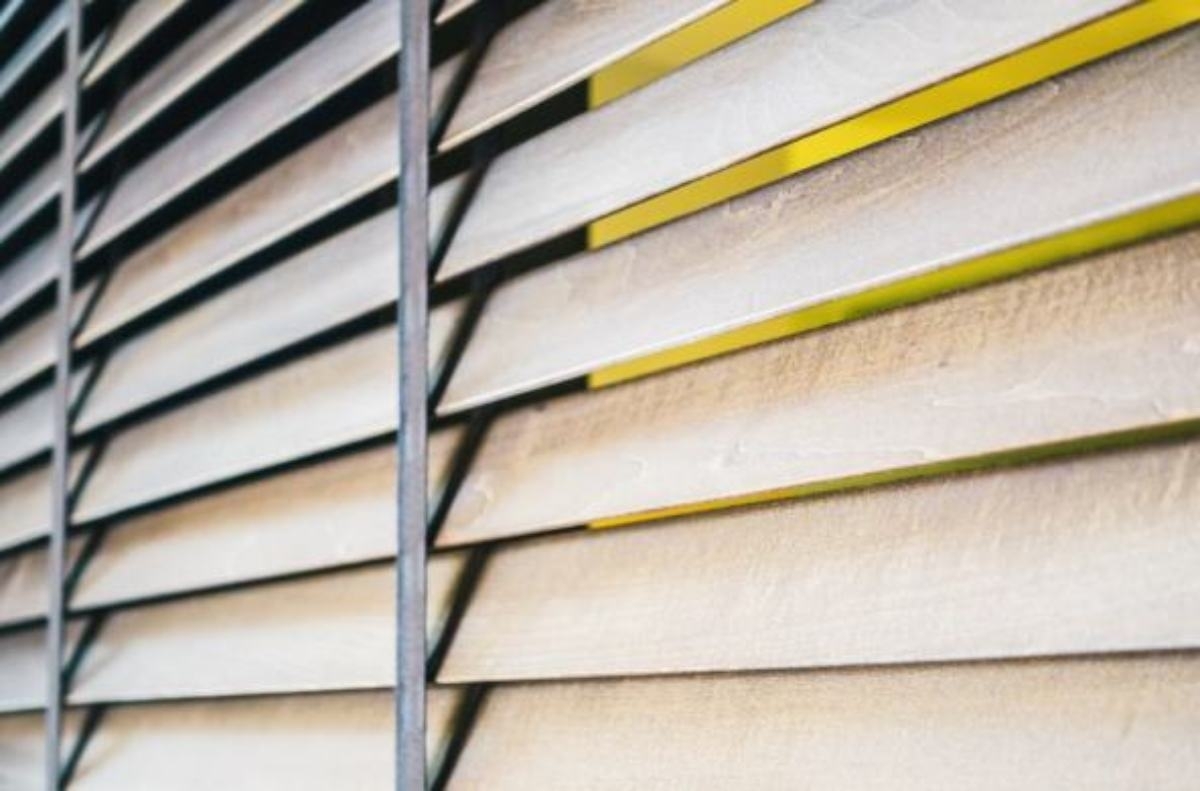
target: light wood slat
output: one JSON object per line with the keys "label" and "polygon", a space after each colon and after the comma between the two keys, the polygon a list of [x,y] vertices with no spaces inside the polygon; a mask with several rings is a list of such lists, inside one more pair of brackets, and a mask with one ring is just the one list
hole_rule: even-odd
{"label": "light wood slat", "polygon": [[56,7],[48,14],[29,37],[24,41],[16,52],[8,57],[0,71],[0,97],[4,97],[61,34],[65,27],[66,14],[63,3],[56,3]]}
{"label": "light wood slat", "polygon": [[[112,612],[81,664],[70,700],[77,703],[391,687],[395,677],[395,569],[389,564]],[[427,638],[433,646],[446,619],[445,608],[467,556],[439,554],[430,564]]]}
{"label": "light wood slat", "polygon": [[[55,309],[51,307],[48,311],[38,316],[8,335],[0,338],[0,393],[4,393],[52,367],[55,359],[54,330],[56,319]],[[77,291],[72,305],[73,317],[77,320],[80,312],[90,299],[97,282],[92,280]]]}
{"label": "light wood slat", "polygon": [[44,705],[46,691],[44,629],[38,627],[0,634],[0,713],[32,710]]}
{"label": "light wood slat", "polygon": [[45,727],[42,715],[38,714],[0,715],[0,787],[9,791],[43,791],[45,778],[44,752],[45,748]]}
{"label": "light wood slat", "polygon": [[23,622],[46,614],[48,604],[47,569],[46,551],[38,549],[0,558],[0,625]]}
{"label": "light wood slat", "polygon": [[92,163],[126,140],[136,131],[222,65],[303,5],[304,0],[238,0],[222,10],[123,93],[111,112],[102,132],[89,152],[85,165]]}
{"label": "light wood slat", "polygon": [[[1200,80],[1200,34],[1189,30],[990,105],[654,231],[525,275],[502,285],[490,298],[444,398],[440,411],[452,412],[513,395],[734,328],[914,278],[936,276],[965,261],[1058,235],[1200,192],[1200,148],[1186,142],[1200,137]],[[1037,200],[996,200],[1003,195],[1037,195]]]}
{"label": "light wood slat", "polygon": [[1200,439],[1072,459],[691,518],[661,525],[559,535],[505,546],[491,554],[442,669],[442,681],[554,678],[862,665],[1197,648],[1200,644],[1200,585],[1194,572],[1200,560],[1195,514],[1200,513]]}
{"label": "light wood slat", "polygon": [[669,0],[655,3],[597,2],[590,0],[551,0],[533,8],[508,24],[492,39],[439,147],[445,151],[506,121],[560,91],[583,80],[613,62],[711,12],[729,4],[731,0]]}
{"label": "light wood slat", "polygon": [[[48,463],[0,479],[0,551],[34,540],[49,532],[50,512],[50,476]],[[72,455],[70,471],[72,486],[75,486],[92,449],[88,447],[79,449]]]}
{"label": "light wood slat", "polygon": [[[397,342],[395,326],[386,326],[283,366],[123,431],[112,439],[83,492],[74,516],[79,520],[88,520],[243,474],[384,434],[396,427]],[[449,338],[431,335],[430,364],[442,359]]]}
{"label": "light wood slat", "polygon": [[177,12],[186,5],[187,0],[137,0],[128,5],[122,12],[114,28],[104,41],[103,45],[87,70],[84,79],[85,86],[91,86],[105,76],[135,48],[145,41]]}
{"label": "light wood slat", "polygon": [[[53,231],[29,245],[8,262],[0,267],[0,319],[4,318],[31,299],[53,282],[56,275],[56,263],[55,259],[56,237]],[[76,223],[78,228],[86,227],[99,202],[93,201],[80,210]]]}
{"label": "light wood slat", "polygon": [[26,460],[50,447],[53,410],[53,387],[48,385],[32,392],[6,407],[0,414],[0,471]]}
{"label": "light wood slat", "polygon": [[[178,791],[210,791],[215,788],[267,791],[389,790],[394,788],[394,700],[390,693],[352,693],[111,708],[85,754],[70,788],[82,791],[120,791],[169,788]],[[440,756],[451,734],[444,711],[453,710],[461,691],[437,688],[429,690],[427,753]]]}
{"label": "light wood slat", "polygon": [[[395,446],[386,445],[257,481],[128,520],[111,527],[81,578],[71,604],[75,608],[89,608],[137,599],[390,557],[396,552]],[[451,428],[430,435],[429,484],[431,510],[440,500],[463,429]]]}
{"label": "light wood slat", "polygon": [[816,4],[616,102],[574,119],[502,155],[491,166],[438,275],[446,279],[532,245],[658,193],[729,166],[741,160],[1037,42],[1132,3],[1128,0],[1076,0],[1050,4],[1034,0],[1018,0],[1001,5],[985,0],[922,0],[881,7],[872,0],[842,0]]}
{"label": "light wood slat", "polygon": [[[384,98],[299,151],[294,153],[150,242],[119,265],[78,342],[88,343],[328,213],[394,180],[398,172],[397,129],[394,98]],[[438,192],[457,189],[453,183],[440,184]],[[433,97],[436,104],[444,97]]]}
{"label": "light wood slat", "polygon": [[476,4],[477,0],[445,0],[436,18],[436,23],[441,24],[446,22],[472,7]]}
{"label": "light wood slat", "polygon": [[1200,418],[1200,380],[1195,375],[1200,343],[1200,232],[1191,232],[736,354],[611,389],[570,395],[507,413],[496,420],[475,459],[442,532],[441,542],[449,545],[754,494],[791,493],[903,475],[1120,432],[1163,429]]}
{"label": "light wood slat", "polygon": [[1196,729],[1200,722],[1200,665],[1194,655],[1145,658],[965,665],[912,669],[654,679],[616,682],[503,686],[491,689],[449,785],[449,789],[693,789],[946,789],[1080,788],[1114,790],[1192,788],[1200,763]]}
{"label": "light wood slat", "polygon": [[[334,236],[120,345],[110,356],[75,425],[81,432],[203,381],[394,302],[398,292],[398,214],[389,210]],[[461,300],[434,311],[431,321],[455,325],[465,306]],[[431,236],[439,231],[444,218],[431,215]]]}
{"label": "light wood slat", "polygon": [[88,239],[87,248],[93,251],[111,240],[237,156],[314,107],[398,52],[399,7],[388,0],[372,0],[345,18],[135,166],[116,184]]}

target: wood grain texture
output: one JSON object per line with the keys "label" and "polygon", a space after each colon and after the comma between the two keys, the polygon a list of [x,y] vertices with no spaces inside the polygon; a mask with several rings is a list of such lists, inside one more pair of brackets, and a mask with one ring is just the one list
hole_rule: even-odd
{"label": "wood grain texture", "polygon": [[[113,526],[84,571],[71,604],[75,608],[95,607],[143,598],[386,558],[396,554],[395,447],[389,444],[287,472],[133,518]],[[429,485],[431,510],[440,499],[463,430],[454,427],[431,434],[429,456]]]}
{"label": "wood grain texture", "polygon": [[[281,366],[136,425],[114,436],[81,495],[74,517],[89,520],[229,478],[385,434],[396,427],[397,344],[395,327],[389,325]],[[448,337],[431,335],[430,364],[442,358]]]}
{"label": "wood grain texture", "polygon": [[579,532],[506,545],[491,554],[442,669],[442,681],[558,678],[866,665],[1197,648],[1200,644],[1200,585],[1194,573],[1200,553],[1195,514],[1200,513],[1200,440],[1168,444],[695,517],[639,528]]}
{"label": "wood grain texture", "polygon": [[750,156],[837,122],[1126,6],[1131,0],[1079,0],[1050,4],[1034,0],[1019,0],[999,6],[987,0],[929,0],[881,5],[874,0],[847,0],[816,4],[605,107],[576,118],[500,156],[490,168],[438,275],[450,278],[696,178],[718,171]]}
{"label": "wood grain texture", "polygon": [[[1191,29],[866,151],[638,237],[531,272],[501,285],[489,300],[439,409],[449,413],[552,384],[619,362],[850,295],[942,271],[959,263],[1200,192],[1200,148],[1186,142],[1200,137],[1200,80],[1200,31]],[[1010,195],[1036,196],[1036,200],[1003,200]]]}
{"label": "wood grain texture", "polygon": [[496,420],[476,457],[440,536],[444,546],[514,535],[624,515],[787,488],[826,486],[864,476],[908,474],[936,465],[975,464],[988,456],[1083,440],[1105,434],[1176,426],[1200,418],[1200,382],[1195,375],[1200,342],[1200,232],[1190,232],[735,354],[607,390],[573,394],[509,412]]}
{"label": "wood grain texture", "polygon": [[131,169],[115,186],[89,236],[84,254],[105,244],[243,152],[285,126],[398,52],[399,8],[387,0],[371,0],[213,110]]}
{"label": "wood grain texture", "polygon": [[[78,337],[78,344],[84,345],[213,276],[319,218],[392,181],[398,173],[397,128],[394,100],[387,96],[197,212],[148,243],[119,264],[90,321]],[[437,187],[441,193],[458,189],[457,183],[448,182]],[[455,62],[442,68],[456,68]]]}
{"label": "wood grain texture", "polygon": [[1195,734],[1200,721],[1200,665],[1194,655],[1143,658],[968,665],[864,671],[631,680],[615,682],[500,686],[489,692],[449,789],[734,789],[980,789],[984,791],[1020,788],[1189,789],[1200,769],[1200,750]]}
{"label": "wood grain texture", "polygon": [[0,634],[0,713],[12,712],[36,709],[44,705],[46,690],[45,629],[40,627],[35,627]]}
{"label": "wood grain texture", "polygon": [[[393,685],[395,676],[395,569],[390,565],[378,565],[112,612],[81,666],[69,699],[74,703],[383,688]],[[441,632],[450,596],[466,558],[465,554],[439,554],[430,563],[427,638],[432,644]]]}
{"label": "wood grain texture", "polygon": [[111,151],[155,116],[163,111],[220,66],[303,5],[304,0],[238,0],[219,12],[123,92],[112,110],[100,136],[89,151],[88,162],[92,162]]}
{"label": "wood grain texture", "polygon": [[[393,303],[397,295],[398,218],[395,211],[387,211],[346,230],[120,344],[110,356],[76,422],[77,430],[87,430],[151,403]],[[461,299],[433,312],[431,320],[442,334],[456,323],[465,306]],[[430,217],[435,230],[440,229],[441,216]],[[440,359],[432,370],[440,370]]]}
{"label": "wood grain texture", "polygon": [[670,0],[654,3],[583,0],[552,0],[532,8],[502,28],[491,41],[440,145],[441,150],[452,148],[492,128],[640,48],[727,4],[731,0]]}
{"label": "wood grain texture", "polygon": [[[215,788],[252,791],[323,791],[345,789],[389,791],[394,788],[394,727],[392,694],[369,692],[118,707],[110,710],[86,753],[71,787],[83,791],[120,791],[169,788],[178,791],[210,791]],[[452,711],[461,693],[452,689],[433,688],[429,692],[429,730],[426,749],[432,763],[437,761],[450,737],[445,711]]]}
{"label": "wood grain texture", "polygon": [[144,42],[179,10],[186,5],[187,0],[136,0],[127,5],[120,15],[96,57],[91,63],[84,77],[84,86],[91,86],[107,74],[136,47]]}
{"label": "wood grain texture", "polygon": [[45,615],[48,607],[47,570],[47,555],[43,549],[33,549],[0,558],[0,625],[24,622]]}

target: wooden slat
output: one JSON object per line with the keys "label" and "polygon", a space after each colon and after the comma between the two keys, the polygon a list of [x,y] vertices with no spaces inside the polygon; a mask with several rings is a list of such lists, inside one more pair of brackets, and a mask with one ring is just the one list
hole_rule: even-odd
{"label": "wooden slat", "polygon": [[[71,702],[120,701],[390,687],[395,679],[395,571],[391,565],[381,565],[112,612],[95,642],[86,654],[70,696]],[[445,608],[467,556],[442,553],[430,564],[428,640],[435,643],[446,618]]]}
{"label": "wooden slat", "polygon": [[[56,238],[53,231],[28,245],[11,260],[0,266],[0,319],[4,318],[31,299],[53,282],[55,274],[55,262]],[[98,206],[98,201],[93,201],[81,208],[76,221],[77,228],[85,227]]]}
{"label": "wooden slat", "polygon": [[452,148],[494,127],[651,42],[731,2],[727,0],[671,0],[653,3],[597,3],[590,0],[551,0],[536,6],[508,24],[492,39],[440,145],[441,150]]}
{"label": "wooden slat", "polygon": [[[120,345],[109,357],[76,423],[77,430],[84,431],[203,381],[394,302],[397,294],[398,217],[394,210],[380,214],[322,242]],[[454,326],[465,305],[460,300],[435,311],[431,320],[440,325]],[[439,231],[441,217],[431,217],[432,231]]]}
{"label": "wooden slat", "polygon": [[0,97],[5,97],[27,71],[60,36],[65,28],[66,13],[64,3],[56,3],[54,8],[48,14],[29,37],[22,43],[18,50],[7,58],[0,69]]}
{"label": "wooden slat", "polygon": [[44,720],[40,714],[0,715],[0,787],[9,791],[43,791],[45,776],[44,764],[45,732]]}
{"label": "wooden slat", "polygon": [[[71,788],[81,791],[120,791],[169,788],[178,791],[210,791],[215,788],[267,791],[389,790],[394,788],[394,727],[392,695],[376,692],[120,707],[110,709],[82,761]],[[433,688],[429,693],[428,752],[432,759],[441,754],[449,737],[448,717],[442,712],[452,711],[461,693],[457,690]]]}
{"label": "wooden slat", "polygon": [[[74,608],[89,608],[149,597],[386,558],[396,554],[395,448],[388,445],[277,475],[136,517],[109,528],[99,549],[88,564],[71,603]],[[455,428],[434,432],[430,438],[429,485],[431,510],[440,499],[463,430]]]}
{"label": "wooden slat", "polygon": [[[1200,80],[1200,31],[1193,29],[853,156],[682,221],[506,282],[491,296],[443,400],[441,411],[452,412],[520,393],[721,332],[903,282],[946,275],[956,265],[1136,213],[1200,191],[1200,148],[1188,142],[1200,138]],[[1077,254],[1080,245],[1071,242],[1058,255]],[[1037,200],[1004,200],[1010,195],[1037,195]],[[1024,257],[1034,262],[1041,253],[1033,250]]]}
{"label": "wooden slat", "polygon": [[[326,214],[392,181],[398,172],[394,98],[388,97],[378,102],[162,234],[119,265],[78,342],[84,345],[220,272]],[[458,189],[453,183],[440,184],[439,191]]]}
{"label": "wooden slat", "polygon": [[87,70],[84,80],[85,86],[91,86],[105,76],[135,48],[144,42],[179,10],[186,5],[187,0],[134,0],[123,10],[112,31],[108,33],[101,49]]}
{"label": "wooden slat", "polygon": [[133,168],[116,184],[88,239],[87,250],[93,250],[105,244],[239,155],[394,55],[398,49],[399,7],[388,0],[371,0],[211,112]]}
{"label": "wooden slat", "polygon": [[[132,427],[113,437],[83,492],[76,510],[76,519],[88,520],[253,471],[384,434],[396,427],[396,327],[386,326],[290,363]],[[448,337],[431,336],[430,363],[442,358]]]}
{"label": "wooden slat", "polygon": [[[0,395],[53,367],[55,357],[54,332],[56,317],[55,311],[52,307],[44,313],[37,316],[11,333],[0,338]],[[72,306],[74,318],[78,318],[80,312],[89,300],[98,281],[94,280],[84,285],[78,292]]]}
{"label": "wooden slat", "polygon": [[932,668],[660,679],[617,682],[502,686],[490,690],[448,788],[453,789],[707,789],[979,789],[983,791],[1020,788],[1190,789],[1200,767],[1196,730],[1200,723],[1200,662],[1189,656],[948,666]]}
{"label": "wooden slat", "polygon": [[[37,539],[49,531],[51,494],[49,465],[42,464],[0,479],[0,551]],[[71,459],[72,487],[76,483],[90,453],[91,448],[84,448],[77,451]]]}
{"label": "wooden slat", "polygon": [[46,689],[45,668],[45,629],[38,627],[0,634],[0,713],[35,709],[44,705]]}
{"label": "wooden slat", "polygon": [[923,0],[880,7],[874,0],[842,0],[816,4],[614,103],[574,119],[497,158],[489,170],[438,276],[448,278],[582,225],[611,212],[857,114],[1131,4],[1131,0],[1077,0],[1051,4],[1033,0],[1019,0],[1001,5],[985,0]]}
{"label": "wooden slat", "polygon": [[16,118],[0,129],[0,171],[16,158],[18,154],[49,127],[51,123],[61,112],[63,95],[61,77],[47,85],[36,98],[25,107]]}
{"label": "wooden slat", "polygon": [[1200,561],[1200,439],[1161,445],[677,520],[669,524],[557,535],[506,546],[492,552],[442,669],[443,681],[549,678],[863,665],[1197,648],[1200,644],[1200,586],[1194,571]]}
{"label": "wooden slat", "polygon": [[238,0],[222,10],[123,93],[109,115],[103,130],[88,154],[88,164],[109,152],[217,69],[301,6],[305,0]]}
{"label": "wooden slat", "polygon": [[492,425],[439,536],[450,545],[754,494],[793,494],[982,462],[985,458],[1081,441],[1117,432],[1162,430],[1200,418],[1200,380],[1196,376],[1196,338],[1200,330],[1200,232],[1191,232],[732,355],[611,389],[574,394],[505,414]]}
{"label": "wooden slat", "polygon": [[47,572],[47,557],[44,550],[38,549],[23,552],[10,556],[0,558],[0,625],[24,622],[45,615],[48,603]]}
{"label": "wooden slat", "polygon": [[49,448],[51,443],[51,434],[53,391],[52,386],[45,386],[33,391],[0,411],[0,471],[26,460]]}
{"label": "wooden slat", "polygon": [[478,0],[445,0],[436,18],[436,22],[440,24],[444,23],[457,16],[475,5]]}
{"label": "wooden slat", "polygon": [[56,154],[35,171],[6,197],[0,207],[0,242],[7,240],[13,233],[22,227],[40,211],[44,209],[57,194],[61,171],[59,163],[61,158]]}

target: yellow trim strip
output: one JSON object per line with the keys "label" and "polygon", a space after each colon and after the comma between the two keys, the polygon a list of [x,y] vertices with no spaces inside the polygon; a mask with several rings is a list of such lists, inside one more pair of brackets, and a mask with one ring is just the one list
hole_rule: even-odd
{"label": "yellow trim strip", "polygon": [[1200,20],[1200,3],[1195,0],[1147,0],[1142,3],[1067,32],[840,123],[771,150],[729,168],[602,218],[588,227],[589,246],[602,246],[863,148],[1001,96]]}
{"label": "yellow trim strip", "polygon": [[675,70],[810,4],[815,0],[735,0],[730,4],[641,49],[596,73],[588,83],[589,107],[599,107],[650,83]]}
{"label": "yellow trim strip", "polygon": [[834,324],[1045,267],[1068,260],[1200,224],[1200,194],[1195,194],[1021,245],[971,259],[865,291],[815,305],[720,334],[596,370],[587,377],[589,388],[605,387],[697,361]]}
{"label": "yellow trim strip", "polygon": [[597,520],[587,525],[591,529],[608,529],[728,509],[862,489],[923,478],[980,471],[984,469],[1031,463],[1071,455],[1117,449],[1146,443],[1191,437],[1200,432],[1200,420],[1192,419],[1148,428],[1142,428],[940,462],[842,478],[665,508]]}

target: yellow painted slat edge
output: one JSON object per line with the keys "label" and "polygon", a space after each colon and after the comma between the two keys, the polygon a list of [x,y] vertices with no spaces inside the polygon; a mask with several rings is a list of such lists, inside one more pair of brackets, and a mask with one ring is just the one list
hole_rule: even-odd
{"label": "yellow painted slat edge", "polygon": [[794,174],[1002,96],[1200,20],[1200,3],[1195,0],[1146,0],[1142,3],[1059,35],[829,127],[770,150],[734,166],[662,194],[593,222],[588,228],[588,247],[603,246]]}
{"label": "yellow painted slat edge", "polygon": [[650,83],[675,70],[802,8],[812,5],[815,0],[735,0],[732,4],[716,11],[645,47],[596,73],[588,82],[588,103],[591,108],[599,107]]}
{"label": "yellow painted slat edge", "polygon": [[1143,444],[1190,438],[1200,434],[1200,420],[1190,419],[1150,427],[1146,427],[926,464],[911,466],[722,498],[622,515],[593,521],[587,526],[591,529],[608,529],[728,509],[862,489],[924,478],[974,472],[986,469],[1032,463],[1071,455],[1112,450]]}
{"label": "yellow painted slat edge", "polygon": [[1194,194],[1017,246],[959,262],[932,271],[828,301],[713,336],[596,370],[588,376],[589,388],[606,387],[712,357],[931,298],[1143,240],[1200,224],[1200,194]]}

